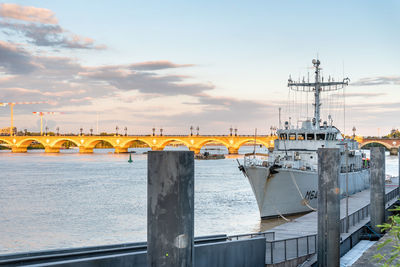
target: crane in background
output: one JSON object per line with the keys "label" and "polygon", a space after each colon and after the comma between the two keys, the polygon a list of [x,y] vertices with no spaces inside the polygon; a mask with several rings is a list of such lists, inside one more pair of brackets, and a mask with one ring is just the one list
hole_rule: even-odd
{"label": "crane in background", "polygon": [[14,135],[13,134],[14,123],[13,120],[13,109],[15,105],[26,104],[39,104],[50,103],[47,101],[40,101],[38,102],[0,102],[0,106],[10,106],[11,115],[11,119],[10,136]]}
{"label": "crane in background", "polygon": [[33,112],[31,113],[36,114],[40,116],[40,134],[42,137],[43,133],[43,116],[45,115],[49,115],[64,114],[61,112]]}

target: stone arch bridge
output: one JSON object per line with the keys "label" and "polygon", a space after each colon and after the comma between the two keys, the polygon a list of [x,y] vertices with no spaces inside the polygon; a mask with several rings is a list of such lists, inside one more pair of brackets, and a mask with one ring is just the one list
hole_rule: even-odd
{"label": "stone arch bridge", "polygon": [[[133,142],[138,141],[148,145],[153,150],[163,150],[166,146],[172,142],[178,142],[182,143],[197,154],[204,145],[211,142],[219,143],[225,146],[228,150],[229,154],[237,154],[240,147],[245,144],[250,142],[254,142],[254,136],[177,136],[120,136],[122,135],[114,136],[61,136],[0,136],[0,142],[11,148],[12,152],[17,153],[22,153],[26,152],[29,145],[34,141],[40,143],[44,146],[46,153],[58,153],[65,142],[69,141],[75,144],[79,149],[79,153],[93,153],[93,150],[99,142],[104,141],[112,145],[115,149],[115,153],[126,153]],[[263,145],[268,148],[273,147],[276,136],[257,136],[256,143]]]}
{"label": "stone arch bridge", "polygon": [[390,151],[390,155],[397,155],[399,150],[400,140],[400,138],[380,138],[370,137],[372,138],[367,137],[363,138],[364,137],[358,138],[356,136],[356,140],[360,143],[360,149],[369,144],[376,143],[382,145],[387,149]]}

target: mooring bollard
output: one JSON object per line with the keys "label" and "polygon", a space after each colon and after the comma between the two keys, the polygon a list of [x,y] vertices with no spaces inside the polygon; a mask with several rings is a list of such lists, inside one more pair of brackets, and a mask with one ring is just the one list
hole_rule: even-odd
{"label": "mooring bollard", "polygon": [[383,224],[385,220],[385,149],[382,147],[372,147],[370,151],[371,155],[371,162],[370,199],[370,203],[371,227],[375,232],[380,233],[381,231],[377,225]]}
{"label": "mooring bollard", "polygon": [[192,151],[148,151],[148,186],[147,229],[147,266],[193,266],[194,246],[194,155]]}
{"label": "mooring bollard", "polygon": [[339,148],[319,148],[317,152],[318,154],[318,252],[317,254],[318,266],[330,266],[335,267],[340,265],[340,192],[339,183],[340,161]]}

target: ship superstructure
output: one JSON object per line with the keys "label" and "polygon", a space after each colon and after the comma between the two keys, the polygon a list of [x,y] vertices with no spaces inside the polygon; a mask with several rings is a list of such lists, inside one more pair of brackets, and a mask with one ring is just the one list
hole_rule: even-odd
{"label": "ship superstructure", "polygon": [[341,153],[340,191],[343,197],[346,193],[346,188],[349,195],[363,190],[369,187],[369,167],[364,155],[358,148],[358,143],[352,139],[346,139],[332,123],[331,116],[321,124],[320,105],[320,93],[327,91],[339,90],[348,84],[350,79],[346,78],[339,82],[329,79],[325,83],[320,74],[320,61],[314,59],[312,62],[315,69],[315,82],[306,81],[295,82],[289,77],[288,84],[290,90],[309,92],[314,93],[314,118],[303,121],[301,127],[294,127],[287,120],[282,128],[277,130],[278,139],[275,140],[274,149],[267,157],[261,158],[254,155],[245,155],[244,164],[240,168],[248,179],[255,195],[260,212],[262,218],[281,216],[315,210],[317,205],[318,187],[317,167],[318,163],[317,148],[339,148]]}

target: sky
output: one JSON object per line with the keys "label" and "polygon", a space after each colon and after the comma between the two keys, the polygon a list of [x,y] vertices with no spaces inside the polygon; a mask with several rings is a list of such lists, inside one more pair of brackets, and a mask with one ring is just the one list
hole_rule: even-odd
{"label": "sky", "polygon": [[[259,134],[270,134],[270,126],[278,126],[278,109],[282,107],[282,121],[290,119],[294,125],[312,115],[312,95],[290,91],[286,83],[290,74],[294,80],[312,75],[311,59],[319,57],[325,78],[331,76],[338,80],[349,77],[351,81],[347,89],[325,94],[322,104],[323,121],[331,113],[335,125],[349,134],[354,125],[359,135],[385,135],[393,128],[399,128],[400,94],[400,16],[400,3],[396,1],[163,1],[36,1],[0,1],[0,102],[33,101],[47,101],[43,104],[15,105],[14,110],[14,124],[20,130],[39,131],[40,119],[31,112],[63,112],[59,114],[45,116],[45,123],[51,132],[58,126],[61,132],[78,133],[79,129],[110,132],[127,127],[129,134],[150,134],[152,128],[163,129],[165,134],[188,134],[190,126],[200,127],[200,134],[228,134],[230,127],[237,128],[239,134],[253,134],[256,127]],[[10,108],[0,106],[0,128],[10,126]]]}

